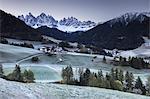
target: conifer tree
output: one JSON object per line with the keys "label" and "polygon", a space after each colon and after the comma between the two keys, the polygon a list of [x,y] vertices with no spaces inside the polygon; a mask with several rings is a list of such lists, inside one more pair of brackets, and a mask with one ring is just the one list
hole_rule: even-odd
{"label": "conifer tree", "polygon": [[119,78],[119,71],[117,67],[115,70],[115,80],[118,80]]}
{"label": "conifer tree", "polygon": [[111,78],[109,74],[107,73],[106,72],[105,81],[104,79],[105,84],[105,88],[111,89],[111,81],[110,83]]}
{"label": "conifer tree", "polygon": [[23,78],[24,82],[34,82],[35,78],[34,77],[34,73],[30,70],[25,70],[23,74]]}
{"label": "conifer tree", "polygon": [[3,69],[3,67],[0,63],[0,75],[3,75],[4,74]]}
{"label": "conifer tree", "polygon": [[21,75],[21,70],[19,65],[16,65],[15,68],[12,73],[11,73],[7,75],[7,79],[11,80],[16,81],[22,82],[23,80],[22,73]]}
{"label": "conifer tree", "polygon": [[129,72],[127,71],[125,75],[125,82],[126,80],[126,83],[129,78]]}
{"label": "conifer tree", "polygon": [[138,75],[138,78],[136,80],[135,87],[136,89],[140,89],[142,91],[142,95],[146,95],[146,89],[140,77]]}
{"label": "conifer tree", "polygon": [[89,78],[91,74],[90,70],[88,68],[84,71],[86,72],[83,74],[83,85],[88,85],[89,79]]}
{"label": "conifer tree", "polygon": [[146,85],[149,96],[150,94],[150,75],[147,79]]}
{"label": "conifer tree", "polygon": [[98,87],[104,87],[104,78],[102,70],[100,70],[98,71],[98,75],[97,79],[99,84]]}
{"label": "conifer tree", "polygon": [[120,80],[123,84],[124,78],[124,74],[122,70],[120,70],[119,75],[119,82]]}
{"label": "conifer tree", "polygon": [[28,78],[28,72],[25,68],[23,75],[23,79],[26,81]]}
{"label": "conifer tree", "polygon": [[91,73],[89,79],[88,85],[91,86],[98,87],[98,81],[96,77],[95,78],[95,73]]}
{"label": "conifer tree", "polygon": [[143,84],[141,78],[138,76],[137,80],[136,78],[135,88],[140,89],[144,88],[143,87]]}
{"label": "conifer tree", "polygon": [[21,70],[19,65],[16,65],[15,70],[14,69],[12,76],[13,74],[13,79],[16,81],[23,81],[23,76],[22,78]]}
{"label": "conifer tree", "polygon": [[35,80],[34,75],[34,73],[30,70],[28,70],[28,80],[31,81]]}
{"label": "conifer tree", "polygon": [[71,66],[68,66],[64,69],[63,67],[62,73],[62,77],[65,82],[65,83],[70,84],[73,79],[73,71]]}
{"label": "conifer tree", "polygon": [[127,71],[125,76],[126,86],[127,90],[131,91],[133,87],[133,85],[134,77],[132,73],[130,73]]}
{"label": "conifer tree", "polygon": [[105,64],[106,62],[106,58],[104,54],[103,61]]}
{"label": "conifer tree", "polygon": [[103,77],[103,73],[102,70],[99,70],[98,73],[98,77],[101,77],[99,78]]}
{"label": "conifer tree", "polygon": [[115,78],[115,71],[113,67],[110,72],[111,78],[113,81]]}

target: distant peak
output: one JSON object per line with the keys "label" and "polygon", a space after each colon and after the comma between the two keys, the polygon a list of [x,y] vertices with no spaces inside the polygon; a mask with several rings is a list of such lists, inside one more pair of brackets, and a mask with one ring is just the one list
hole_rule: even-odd
{"label": "distant peak", "polygon": [[22,17],[18,16],[19,19],[23,21],[28,25],[34,28],[37,28],[42,26],[46,26],[52,28],[56,28],[60,30],[69,32],[82,31],[86,31],[94,27],[95,25],[96,27],[96,23],[91,21],[84,21],[82,22],[80,21],[76,18],[72,16],[65,18],[63,18],[63,19],[59,21],[54,19],[51,15],[46,15],[45,13],[41,13],[39,16],[35,17],[31,14],[33,13],[29,13],[29,15],[26,15],[25,19],[24,17]]}
{"label": "distant peak", "polygon": [[111,25],[115,23],[116,22],[120,22],[127,25],[130,21],[137,20],[141,22],[144,20],[145,16],[145,15],[149,17],[150,16],[150,12],[141,12],[143,13],[135,12],[128,12],[130,13],[126,13],[109,21]]}
{"label": "distant peak", "polygon": [[40,16],[46,16],[46,14],[45,13],[41,13]]}
{"label": "distant peak", "polygon": [[31,11],[30,13],[29,11],[29,15],[32,15]]}

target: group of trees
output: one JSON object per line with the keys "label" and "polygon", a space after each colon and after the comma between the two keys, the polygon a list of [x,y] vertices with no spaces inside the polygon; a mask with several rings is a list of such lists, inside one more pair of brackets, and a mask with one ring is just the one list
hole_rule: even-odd
{"label": "group of trees", "polygon": [[0,63],[0,78],[4,78],[4,73],[2,65]]}
{"label": "group of trees", "polygon": [[150,95],[150,76],[149,76],[146,83],[146,87],[148,92],[149,97]]}
{"label": "group of trees", "polygon": [[18,46],[30,48],[34,48],[34,46],[32,44],[24,42],[25,43],[16,44],[18,43],[11,43],[10,45]]}
{"label": "group of trees", "polygon": [[35,78],[34,77],[34,73],[30,70],[24,70],[24,71],[22,74],[20,66],[18,65],[15,66],[15,68],[12,73],[9,73],[9,74],[5,76],[4,74],[2,65],[0,65],[0,77],[5,79],[8,80],[21,82],[30,83],[34,82]]}
{"label": "group of trees", "polygon": [[69,48],[73,48],[73,46],[71,46],[68,42],[64,41],[63,41],[59,43],[58,46],[64,48],[64,47]]}
{"label": "group of trees", "polygon": [[74,74],[72,69],[69,65],[68,67],[62,69],[62,77],[63,79],[61,83],[77,85],[82,86],[88,86],[104,88],[118,90],[128,92],[136,93],[146,95],[150,94],[150,80],[150,76],[149,78],[146,86],[149,86],[148,88],[146,88],[139,76],[135,81],[134,75],[130,72],[126,71],[128,72],[125,73],[121,70],[117,68],[115,69],[112,68],[110,72],[103,75],[103,74],[102,70],[99,70],[98,73],[91,72],[88,68],[86,70],[80,69],[79,70],[79,78],[75,78],[73,74]]}
{"label": "group of trees", "polygon": [[62,72],[63,82],[67,84],[71,84],[73,80],[73,71],[71,67],[69,66],[67,67],[62,69]]}
{"label": "group of trees", "polygon": [[146,62],[145,62],[143,58],[133,57],[129,57],[128,59],[124,57],[121,57],[120,55],[119,60],[120,61],[114,60],[115,65],[128,66],[130,66],[137,69],[149,68],[149,66],[150,64]]}
{"label": "group of trees", "polygon": [[34,57],[32,57],[31,60],[33,62],[38,62],[39,60],[40,59],[36,56]]}
{"label": "group of trees", "polygon": [[8,44],[8,41],[4,38],[0,37],[0,43],[4,44]]}
{"label": "group of trees", "polygon": [[84,53],[89,54],[93,53],[91,54],[98,54],[106,56],[108,56],[112,57],[112,54],[110,52],[106,52],[104,49],[96,47],[97,46],[87,45],[83,45],[78,43],[77,48],[80,50],[75,52]]}
{"label": "group of trees", "polygon": [[4,38],[0,37],[0,43],[4,44],[8,44],[8,43],[11,45],[24,47],[30,48],[34,48],[34,46],[32,44],[24,42],[25,43],[19,43],[21,44],[15,43],[9,43],[8,40]]}

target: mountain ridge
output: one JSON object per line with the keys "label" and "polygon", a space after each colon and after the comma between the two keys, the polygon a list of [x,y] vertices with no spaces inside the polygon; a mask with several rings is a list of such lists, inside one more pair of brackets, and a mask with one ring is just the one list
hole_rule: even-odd
{"label": "mountain ridge", "polygon": [[[137,14],[137,13],[128,14],[128,13],[113,19],[107,21],[103,23],[98,25],[91,29],[87,31],[79,31],[71,33],[64,32],[59,30],[56,28],[51,28],[44,26],[42,26],[36,29],[31,28],[31,27],[26,25],[24,22],[9,14],[1,14],[0,20],[2,24],[1,25],[1,35],[5,37],[9,37],[19,39],[39,40],[40,40],[41,35],[45,35],[53,37],[56,39],[72,42],[76,42],[81,43],[88,45],[92,45],[100,48],[109,49],[115,49],[115,48],[123,50],[127,50],[134,49],[140,46],[144,43],[143,37],[149,37],[150,33],[149,28],[150,24],[149,23],[150,21],[149,12],[145,13],[141,13]],[[44,13],[40,16],[45,16]],[[3,12],[4,13],[2,10],[1,13]]]}
{"label": "mountain ridge", "polygon": [[[149,29],[150,23],[149,25],[150,19],[150,17],[147,15],[140,13],[135,17],[129,18],[130,15],[127,13],[119,17],[115,18],[103,23],[103,24],[98,25],[90,30],[88,31],[87,31],[79,37],[79,42],[82,41],[80,42],[85,41],[82,43],[91,44],[92,44],[96,46],[108,49],[114,49],[114,48],[126,50],[127,49],[133,49],[139,47],[142,43],[143,45],[144,41],[142,37],[144,36],[148,37],[150,33]],[[137,13],[134,13],[131,15],[135,15]],[[127,19],[128,19],[128,21],[124,21]],[[127,16],[126,18],[123,16]]]}
{"label": "mountain ridge", "polygon": [[[47,36],[51,36],[55,38],[56,39],[64,40],[74,42],[82,43],[88,45],[93,45],[102,48],[109,49],[113,49],[117,48],[118,49],[127,50],[136,48],[140,46],[144,43],[143,36],[146,37],[148,37],[150,33],[149,28],[149,24],[150,20],[149,13],[127,13],[123,15],[107,21],[102,24],[100,24],[93,28],[87,31],[83,32],[76,32],[68,34],[67,34],[63,32],[62,34],[58,33],[61,35],[56,34],[56,31],[54,34],[50,29],[46,29],[48,30],[43,32],[46,33]],[[40,31],[42,32],[42,28]]]}
{"label": "mountain ridge", "polygon": [[53,16],[47,15],[44,13],[42,13],[36,17],[31,14],[33,13],[29,13],[29,15],[23,16],[25,15],[18,16],[19,19],[23,21],[28,25],[34,28],[38,28],[42,26],[46,26],[50,28],[56,28],[64,32],[69,32],[82,31],[86,31],[96,26],[96,23],[91,21],[79,21],[77,18],[73,17],[64,18],[59,21],[52,17]]}

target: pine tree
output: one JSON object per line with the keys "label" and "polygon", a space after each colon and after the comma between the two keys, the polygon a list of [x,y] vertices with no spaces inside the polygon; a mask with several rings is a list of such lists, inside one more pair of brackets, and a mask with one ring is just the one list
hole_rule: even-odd
{"label": "pine tree", "polygon": [[95,73],[94,73],[90,74],[88,85],[90,85],[88,86],[98,87],[98,81],[96,77],[95,78]]}
{"label": "pine tree", "polygon": [[61,75],[63,79],[65,79],[66,73],[65,69],[63,67],[62,69],[62,74]]}
{"label": "pine tree", "polygon": [[129,56],[128,59],[129,62],[131,60],[131,56]]}
{"label": "pine tree", "polygon": [[103,73],[102,70],[99,70],[98,73],[98,77],[101,77],[99,78],[103,77]]}
{"label": "pine tree", "polygon": [[21,70],[19,65],[16,65],[14,72],[13,70],[14,80],[17,81],[23,81],[22,75],[21,74]]}
{"label": "pine tree", "polygon": [[129,78],[129,72],[127,71],[125,75],[125,82],[126,80],[126,83]]}
{"label": "pine tree", "polygon": [[120,56],[119,59],[119,61],[122,61],[122,56]]}
{"label": "pine tree", "polygon": [[115,70],[115,80],[118,80],[119,78],[119,71],[117,67]]}
{"label": "pine tree", "polygon": [[114,81],[116,74],[115,76],[115,72],[114,68],[112,68],[110,73],[112,81],[113,79]]}
{"label": "pine tree", "polygon": [[141,78],[138,76],[137,80],[136,78],[135,88],[140,89],[144,88],[143,87],[143,84]]}
{"label": "pine tree", "polygon": [[19,65],[16,65],[14,70],[13,73],[8,74],[7,77],[9,80],[17,81],[22,82],[23,80],[22,73],[21,75],[21,70]]}
{"label": "pine tree", "polygon": [[124,74],[122,70],[120,70],[119,75],[119,82],[120,80],[123,84],[124,78]]}
{"label": "pine tree", "polygon": [[89,71],[88,67],[83,75],[83,85],[88,85],[89,79],[89,78],[91,74],[90,69]]}
{"label": "pine tree", "polygon": [[34,73],[30,70],[28,70],[28,80],[32,82],[33,82],[34,79],[35,81]]}
{"label": "pine tree", "polygon": [[150,94],[150,75],[147,79],[146,85],[149,96]]}
{"label": "pine tree", "polygon": [[83,74],[83,68],[79,68],[78,72],[80,76],[81,75]]}
{"label": "pine tree", "polygon": [[83,85],[84,81],[83,73],[84,74],[83,68],[79,68],[79,72],[78,70],[79,74],[79,84],[82,85]]}
{"label": "pine tree", "polygon": [[3,69],[3,67],[0,63],[0,75],[3,75],[4,74]]}
{"label": "pine tree", "polygon": [[127,90],[131,91],[133,87],[133,85],[134,77],[132,73],[128,74],[130,73],[127,71],[125,76],[126,86]]}
{"label": "pine tree", "polygon": [[134,76],[132,72],[130,74],[130,78],[132,81],[133,83],[134,80]]}
{"label": "pine tree", "polygon": [[0,63],[0,78],[5,78],[3,68],[3,67]]}
{"label": "pine tree", "polygon": [[138,78],[136,80],[135,87],[136,89],[140,89],[142,91],[142,95],[146,95],[146,89],[142,82],[141,78],[138,76]]}
{"label": "pine tree", "polygon": [[28,72],[25,68],[24,74],[23,72],[23,77],[24,81],[27,81],[28,77]]}
{"label": "pine tree", "polygon": [[104,54],[103,61],[105,64],[106,62],[106,58]]}
{"label": "pine tree", "polygon": [[98,74],[98,78],[97,76],[98,83],[98,87],[105,87],[104,84],[104,77],[101,69],[100,71],[99,69]]}
{"label": "pine tree", "polygon": [[34,77],[34,73],[30,70],[27,71],[26,69],[23,74],[23,78],[24,82],[30,82],[28,83],[33,82],[34,82],[35,78]]}
{"label": "pine tree", "polygon": [[106,79],[109,80],[111,88],[113,89],[114,85],[114,82],[116,78],[116,73],[113,67],[110,72],[110,74],[106,74]]}
{"label": "pine tree", "polygon": [[111,76],[107,73],[106,72],[105,81],[104,79],[105,87],[106,88],[111,89],[112,87],[111,88],[111,83],[110,79],[111,81]]}
{"label": "pine tree", "polygon": [[73,71],[71,66],[68,66],[64,69],[63,67],[62,73],[62,77],[65,83],[70,84],[73,80]]}
{"label": "pine tree", "polygon": [[121,65],[124,66],[129,66],[129,63],[128,63],[126,58],[124,57],[122,60],[122,61]]}

